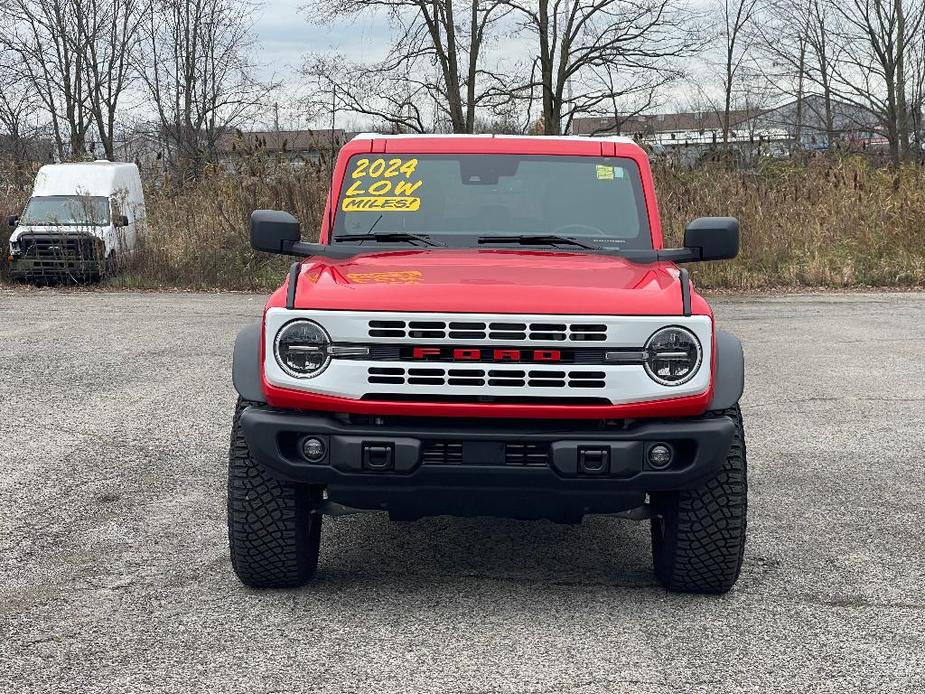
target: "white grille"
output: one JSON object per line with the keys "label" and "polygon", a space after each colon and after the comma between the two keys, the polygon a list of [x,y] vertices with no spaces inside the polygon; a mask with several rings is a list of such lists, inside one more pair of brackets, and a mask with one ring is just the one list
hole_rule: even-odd
{"label": "white grille", "polygon": [[607,325],[599,323],[532,322],[506,321],[484,322],[480,321],[402,320],[391,319],[387,320],[370,320],[368,324],[368,337],[375,339],[428,339],[470,341],[497,341],[502,342],[521,341],[546,343],[567,341],[576,342],[604,342],[607,338]]}
{"label": "white grille", "polygon": [[606,384],[606,372],[597,370],[579,370],[575,369],[557,370],[542,369],[478,368],[404,367],[374,367],[368,367],[367,380],[370,384],[502,388],[604,388]]}
{"label": "white grille", "polygon": [[[274,307],[265,312],[264,371],[268,382],[274,386],[350,399],[379,396],[426,402],[437,398],[451,403],[455,397],[466,403],[484,395],[493,398],[528,398],[532,400],[593,399],[618,404],[684,397],[704,392],[709,387],[712,346],[712,322],[709,316],[638,316],[441,313],[374,311],[289,310]],[[336,343],[376,346],[407,346],[510,347],[527,346],[537,349],[593,348],[603,350],[639,350],[654,332],[668,325],[681,325],[695,332],[703,348],[703,365],[692,380],[678,387],[666,387],[650,379],[642,365],[621,363],[584,364],[567,361],[555,363],[470,362],[442,360],[412,362],[402,361],[394,351],[389,358],[334,358],[327,369],[311,379],[294,379],[280,368],[274,356],[274,338],[287,322],[301,317],[320,323]]]}

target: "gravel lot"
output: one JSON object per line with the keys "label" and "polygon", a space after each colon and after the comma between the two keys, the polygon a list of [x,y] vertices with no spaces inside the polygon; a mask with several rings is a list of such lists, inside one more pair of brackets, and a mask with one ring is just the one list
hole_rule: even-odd
{"label": "gravel lot", "polygon": [[818,295],[717,299],[717,314],[745,343],[749,372],[743,404],[750,456],[750,535],[742,577],[733,592],[721,598],[670,595],[658,587],[651,572],[647,525],[592,517],[579,526],[486,519],[439,518],[395,525],[377,514],[326,519],[318,581],[304,590],[259,593],[242,588],[230,570],[225,527],[225,464],[234,393],[229,380],[234,332],[259,314],[264,297],[245,295],[141,294],[6,289],[0,291],[0,690],[7,692],[462,692],[849,692],[925,690],[925,545],[923,541],[925,421],[925,294]]}

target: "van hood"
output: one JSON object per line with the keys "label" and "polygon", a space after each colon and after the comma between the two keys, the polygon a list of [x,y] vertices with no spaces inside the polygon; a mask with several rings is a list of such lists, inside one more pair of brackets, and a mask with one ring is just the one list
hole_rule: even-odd
{"label": "van hood", "polygon": [[[620,257],[555,251],[476,249],[418,249],[367,254],[342,260],[312,258],[302,264],[294,307],[308,309],[535,314],[636,315],[680,315],[683,311],[678,270],[670,263],[639,264]],[[694,313],[709,313],[705,303],[694,295]],[[274,301],[285,302],[285,288],[281,288]]]}
{"label": "van hood", "polygon": [[71,225],[54,225],[50,226],[42,225],[19,224],[14,230],[10,237],[10,242],[15,241],[23,234],[44,234],[48,235],[67,234],[85,234],[94,236],[105,239],[106,234],[110,231],[111,227],[107,226]]}

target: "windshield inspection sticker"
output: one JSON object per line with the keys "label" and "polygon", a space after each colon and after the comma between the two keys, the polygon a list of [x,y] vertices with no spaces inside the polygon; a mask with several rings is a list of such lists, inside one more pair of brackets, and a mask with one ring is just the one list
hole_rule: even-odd
{"label": "windshield inspection sticker", "polygon": [[417,159],[402,160],[397,158],[389,159],[382,158],[372,159],[363,157],[355,160],[353,171],[349,175],[352,182],[344,194],[341,207],[344,212],[379,212],[392,211],[413,212],[419,210],[421,199],[414,194],[422,184],[422,180],[413,178],[418,161]]}
{"label": "windshield inspection sticker", "polygon": [[623,168],[620,166],[614,166],[596,165],[596,175],[598,180],[612,180],[624,178],[625,173]]}

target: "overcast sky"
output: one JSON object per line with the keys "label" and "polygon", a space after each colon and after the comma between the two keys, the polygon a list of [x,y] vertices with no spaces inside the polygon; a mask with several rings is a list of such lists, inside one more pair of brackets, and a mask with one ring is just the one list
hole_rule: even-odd
{"label": "overcast sky", "polygon": [[[391,40],[386,17],[370,14],[338,24],[321,26],[312,22],[303,8],[307,0],[266,0],[265,5],[258,11],[253,29],[259,50],[257,61],[263,65],[263,77],[283,82],[283,88],[276,97],[280,108],[280,124],[282,128],[328,127],[329,123],[309,123],[297,106],[300,95],[298,72],[306,55],[312,52],[334,52],[344,54],[352,60],[360,61],[381,59]],[[508,36],[500,49],[508,59],[531,54],[533,38],[525,37],[521,40]],[[662,100],[674,101],[673,106],[687,108],[686,94],[677,87],[667,94],[662,94]],[[338,120],[337,127],[354,127],[358,125],[356,116],[345,116],[350,122]],[[266,121],[255,126],[272,127],[272,109],[267,109]],[[704,0],[694,0],[694,4],[701,4]]]}
{"label": "overcast sky", "polygon": [[315,51],[327,51],[343,53],[354,59],[361,60],[379,57],[382,49],[388,45],[389,35],[385,20],[369,17],[333,26],[319,26],[309,20],[307,13],[300,9],[306,0],[269,0],[260,12],[254,27],[257,43],[260,48],[258,60],[264,66],[264,76],[282,81],[286,87],[280,97],[282,127],[299,127],[307,124],[299,121],[298,113],[284,106],[285,102],[294,100],[298,85],[298,71],[306,54]]}
{"label": "overcast sky", "polygon": [[300,9],[305,0],[269,0],[262,9],[254,28],[258,41],[262,46],[262,60],[278,71],[290,66],[297,69],[301,62],[301,57],[309,51],[335,49],[362,57],[364,45],[369,45],[369,39],[386,40],[388,34],[382,22],[365,19],[346,25],[320,27],[309,21],[305,12]]}

